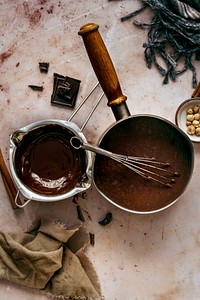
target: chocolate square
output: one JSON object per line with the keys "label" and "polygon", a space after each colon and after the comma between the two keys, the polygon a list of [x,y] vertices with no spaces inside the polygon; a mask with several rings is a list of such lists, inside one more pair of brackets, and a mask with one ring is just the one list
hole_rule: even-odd
{"label": "chocolate square", "polygon": [[51,103],[70,107],[74,107],[76,102],[77,96],[81,81],[77,79],[55,73],[54,72],[54,77],[53,92],[51,98]]}

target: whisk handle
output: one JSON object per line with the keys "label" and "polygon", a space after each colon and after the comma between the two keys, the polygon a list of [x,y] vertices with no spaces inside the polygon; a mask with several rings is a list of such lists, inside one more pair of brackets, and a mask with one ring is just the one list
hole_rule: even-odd
{"label": "whisk handle", "polygon": [[71,144],[73,148],[78,149],[83,148],[81,149],[88,150],[97,154],[103,155],[108,157],[112,157],[113,156],[112,152],[105,150],[95,146],[93,146],[87,143],[82,142],[78,137],[75,136],[70,139],[70,144]]}

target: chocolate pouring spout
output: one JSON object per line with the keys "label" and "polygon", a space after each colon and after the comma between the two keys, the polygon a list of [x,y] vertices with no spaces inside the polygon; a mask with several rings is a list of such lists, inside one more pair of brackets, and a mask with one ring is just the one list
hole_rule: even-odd
{"label": "chocolate pouring spout", "polygon": [[94,71],[105,94],[108,100],[108,106],[111,107],[116,120],[119,120],[130,116],[130,113],[125,101],[127,100],[127,97],[122,93],[118,78],[114,67],[108,52],[98,30],[99,26],[93,23],[89,23],[82,26],[78,34],[82,36],[85,47],[91,63],[93,67]]}
{"label": "chocolate pouring spout", "polygon": [[12,135],[11,134],[10,141],[17,147],[19,145],[23,138],[26,134],[26,132],[16,130]]}

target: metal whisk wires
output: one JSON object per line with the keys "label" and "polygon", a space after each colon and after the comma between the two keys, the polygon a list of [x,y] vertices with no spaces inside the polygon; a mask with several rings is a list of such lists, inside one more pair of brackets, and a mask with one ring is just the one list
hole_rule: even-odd
{"label": "metal whisk wires", "polygon": [[156,161],[155,157],[149,158],[141,157],[137,157],[124,155],[113,153],[99,147],[93,146],[80,140],[81,139],[75,136],[70,139],[71,146],[76,149],[80,149],[80,148],[91,151],[98,154],[106,156],[122,164],[144,178],[149,180],[154,181],[167,187],[172,187],[172,185],[175,181],[174,177],[178,177],[179,175],[178,173],[169,170],[170,164],[168,163]]}
{"label": "metal whisk wires", "polygon": [[168,187],[172,187],[171,183],[175,183],[175,181],[174,177],[180,176],[177,172],[173,172],[169,170],[168,169],[170,165],[171,164],[157,161],[154,157],[150,158],[139,157],[127,156],[123,155],[113,154],[112,159],[113,159],[121,163],[136,173],[145,178],[149,180],[155,181],[159,183]]}

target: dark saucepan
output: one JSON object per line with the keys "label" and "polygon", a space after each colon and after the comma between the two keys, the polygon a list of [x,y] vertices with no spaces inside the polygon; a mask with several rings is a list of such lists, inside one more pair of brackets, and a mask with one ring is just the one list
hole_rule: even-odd
{"label": "dark saucepan", "polygon": [[104,134],[101,139],[99,145],[103,148],[112,152],[136,156],[154,157],[159,161],[169,162],[173,170],[179,173],[180,176],[176,178],[176,183],[173,184],[172,188],[166,188],[159,184],[146,180],[120,164],[106,157],[97,155],[94,164],[94,182],[97,189],[105,198],[115,205],[127,211],[144,214],[160,211],[170,206],[177,201],[186,188],[192,175],[194,162],[194,156],[192,143],[186,135],[174,124],[160,117],[149,115],[141,115],[131,116],[125,102],[127,97],[122,94],[120,85],[112,62],[103,41],[98,31],[98,25],[91,23],[81,27],[79,33],[82,37],[89,57],[98,79],[108,99],[108,104],[112,109],[117,122],[110,127]]}

